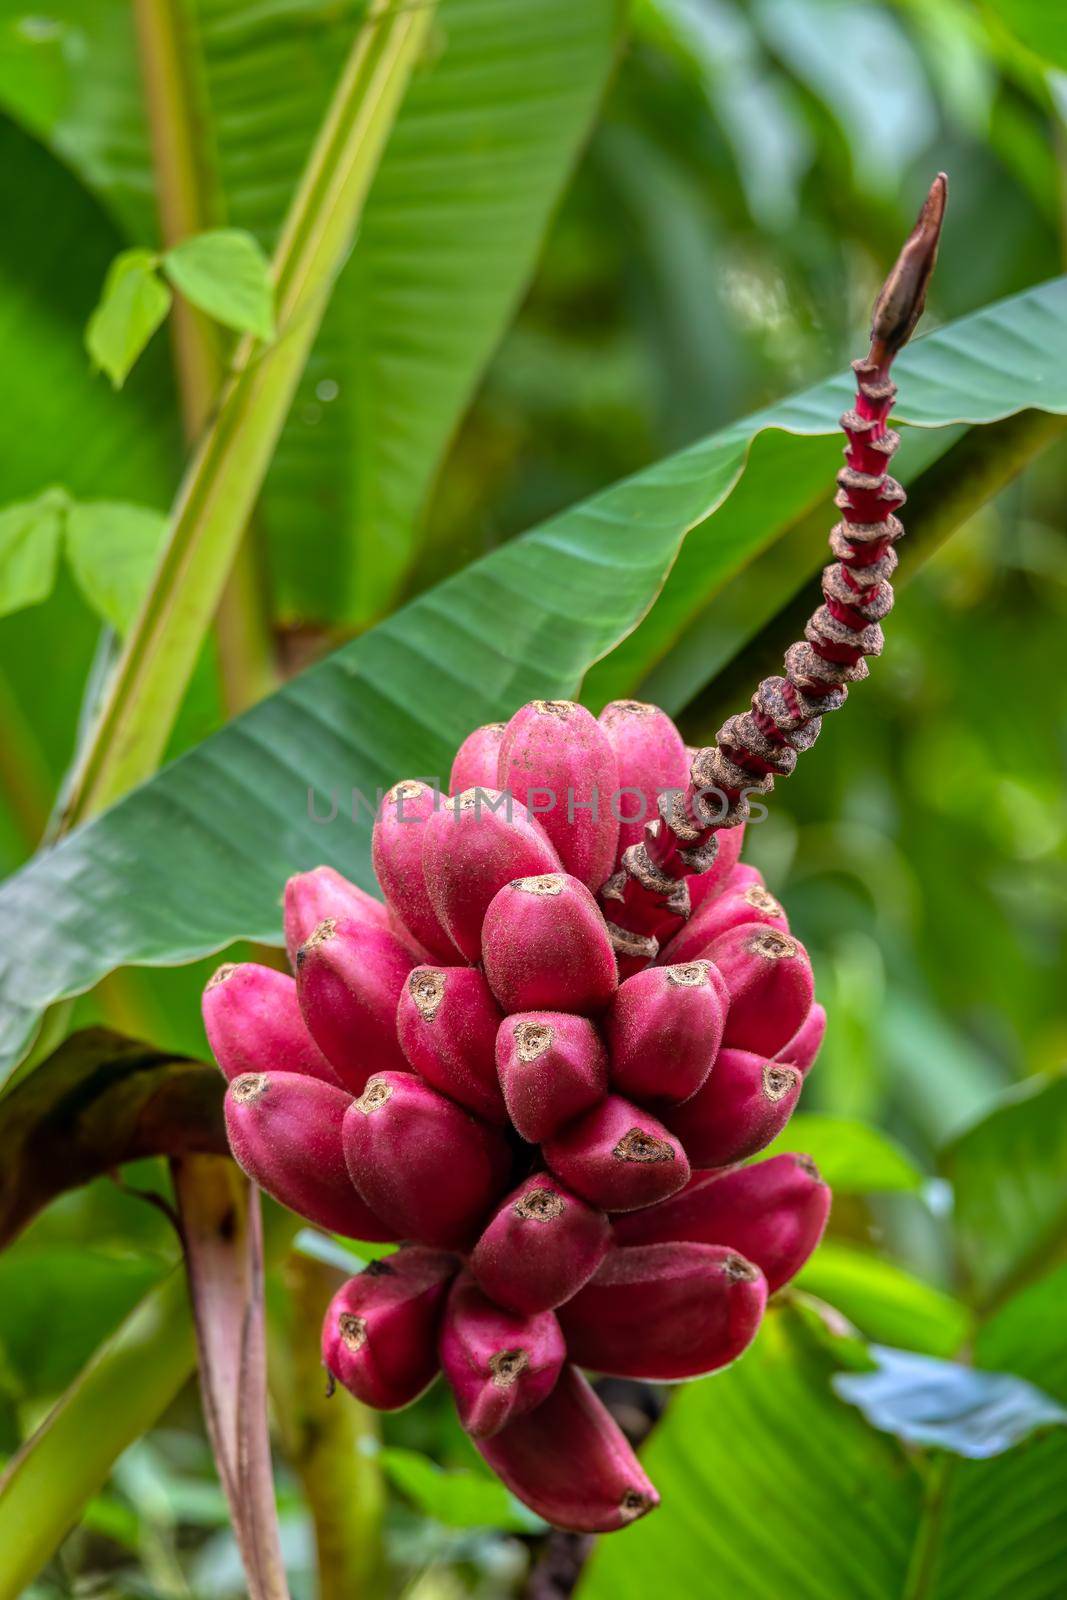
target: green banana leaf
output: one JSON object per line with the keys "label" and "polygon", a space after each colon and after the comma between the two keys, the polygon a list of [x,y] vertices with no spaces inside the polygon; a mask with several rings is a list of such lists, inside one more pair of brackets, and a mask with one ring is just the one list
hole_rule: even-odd
{"label": "green banana leaf", "polygon": [[[686,541],[655,609],[612,658],[591,674],[590,691],[601,701],[633,694],[639,687],[651,697],[678,708],[701,685],[701,673],[679,668],[673,652],[687,629],[709,638],[714,653],[721,632],[758,626],[761,602],[748,593],[729,618],[705,612],[735,568],[723,568],[715,553],[743,546],[749,558],[773,543],[778,534],[825,501],[825,488],[840,463],[841,439],[813,441],[803,456],[790,440],[768,433],[751,441],[750,471],[717,525],[699,530]],[[1055,372],[1052,350],[1064,347],[1063,311],[1046,306],[1059,330],[1043,329],[1044,309],[1033,319],[1022,308],[1026,293],[936,331],[909,348],[893,370],[901,392],[896,421],[906,420],[921,427],[945,427],[944,386],[958,388],[958,422],[988,422],[1014,389],[1016,400],[1006,411],[1033,407],[1060,412],[1063,402],[1052,397],[1063,387]],[[924,439],[916,446],[905,434],[893,469],[905,484],[937,454]],[[800,406],[785,426],[796,433],[826,433],[824,415],[818,428]],[[1019,380],[1044,392],[1047,399],[1025,400],[1017,387]],[[1052,349],[1042,349],[1046,332],[1052,336]],[[842,382],[839,392],[845,404],[848,386]],[[827,532],[833,519],[832,508],[828,508]]]}
{"label": "green banana leaf", "polygon": [[971,1316],[961,1303],[898,1265],[864,1248],[826,1238],[797,1279],[797,1286],[840,1311],[866,1338],[946,1358],[953,1356],[960,1348],[970,1328]]}
{"label": "green banana leaf", "polygon": [[955,1216],[961,1255],[974,1297],[980,1305],[1001,1304],[1021,1283],[1061,1263],[1067,1253],[1067,1076],[1034,1077],[1003,1095],[996,1106],[955,1138],[942,1153],[943,1170],[956,1191]]}
{"label": "green banana leaf", "polygon": [[[644,1454],[644,1463],[662,1496],[662,1508],[622,1533],[600,1542],[576,1592],[577,1600],[637,1600],[651,1593],[700,1595],[703,1600],[760,1600],[789,1594],[799,1600],[1004,1600],[1047,1600],[1067,1558],[1067,1523],[1060,1512],[1067,1487],[1067,1441],[1061,1429],[983,1462],[906,1451],[891,1437],[875,1431],[833,1393],[829,1382],[840,1363],[806,1317],[779,1307],[770,1311],[755,1346],[731,1369],[681,1390]],[[1063,1286],[1048,1280],[1042,1332],[989,1326],[976,1348],[977,1365],[1016,1372],[1063,1401],[1067,1366],[1050,1307]]]}
{"label": "green banana leaf", "polygon": [[0,116],[0,165],[4,173],[4,226],[0,239],[0,332],[6,364],[5,406],[0,410],[0,496],[4,504],[32,499],[56,483],[80,498],[108,497],[165,506],[176,483],[180,461],[178,433],[165,344],[154,345],[123,391],[116,393],[104,377],[92,373],[81,335],[109,263],[124,242],[111,217],[70,172],[21,129]]}
{"label": "green banana leaf", "polygon": [[[487,361],[532,273],[547,220],[590,124],[620,37],[624,0],[440,0],[429,56],[418,70],[369,198],[359,240],[341,275],[265,488],[261,512],[282,619],[364,623],[387,608],[413,561],[422,509],[440,461]],[[198,0],[183,9],[184,76],[193,87],[198,162],[216,222],[248,229],[270,246],[365,7],[350,0],[282,0],[264,9],[236,0]],[[138,74],[133,9],[125,0],[55,0],[47,29],[12,29],[0,62],[0,104],[75,170],[135,243],[156,242],[151,156]],[[115,485],[101,480],[93,492],[113,496]]]}
{"label": "green banana leaf", "polygon": [[[713,515],[739,482],[752,441],[769,429],[790,435],[798,455],[832,430],[850,387],[842,376],[769,408],[608,489],[475,563],[293,681],[27,867],[0,889],[0,1060],[10,1070],[31,1039],[39,1014],[56,999],[84,991],[118,965],[186,962],[243,936],[278,941],[282,882],[288,873],[326,860],[371,887],[368,842],[375,791],[407,775],[447,778],[451,758],[466,731],[536,696],[574,696],[589,666],[614,648],[651,607],[689,529],[697,529],[704,570],[725,578],[746,562],[761,536],[757,527],[720,545]],[[992,421],[1020,408],[1067,411],[1067,280],[1059,279],[937,331],[904,353],[900,365],[904,420],[926,427]]]}

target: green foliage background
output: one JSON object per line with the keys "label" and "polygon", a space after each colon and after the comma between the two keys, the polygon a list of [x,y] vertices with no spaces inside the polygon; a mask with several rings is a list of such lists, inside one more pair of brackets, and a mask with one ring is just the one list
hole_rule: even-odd
{"label": "green foliage background", "polygon": [[[472,723],[535,693],[636,694],[666,705],[693,743],[709,738],[794,634],[780,614],[812,584],[830,522],[836,395],[789,413],[798,434],[761,433],[737,488],[734,457],[710,451],[691,480],[663,458],[843,369],[862,348],[870,300],[934,170],[948,170],[952,194],[927,331],[1052,279],[1065,269],[1067,59],[1049,7],[947,0],[640,0],[622,31],[615,5],[455,3],[406,103],[256,512],[255,551],[276,658],[285,674],[347,646],[267,717],[304,784],[309,762],[358,755],[373,782],[449,756],[434,700],[465,695]],[[1028,1378],[1061,1402],[1067,1147],[1062,1089],[1067,925],[1064,454],[1051,448],[946,539],[935,515],[962,423],[1037,404],[1062,412],[1067,329],[1061,285],[1040,340],[1048,369],[968,406],[968,360],[948,370],[941,414],[900,364],[905,438],[897,463],[931,536],[905,545],[886,653],[746,844],[811,951],[831,1027],[803,1105],[838,1193],[829,1240],[800,1281],[869,1339]],[[5,363],[0,522],[0,869],[15,874],[46,835],[98,672],[131,620],[184,459],[165,331],[157,334],[120,392],[92,372],[81,335],[118,251],[159,245],[129,15],[120,0],[0,9],[0,331]],[[1052,1508],[1067,1490],[1067,1446],[1055,1432],[983,1463],[899,1443],[835,1397],[829,1379],[865,1354],[803,1303],[777,1309],[743,1364],[674,1398],[647,1456],[665,1508],[594,1554],[580,1593],[763,1596],[1055,1596],[1067,1558]],[[153,1162],[57,1200],[0,1259],[0,1454],[12,1453],[146,1292],[168,1284],[177,1249],[168,1222],[132,1192],[167,1190]],[[213,156],[209,225],[247,228],[269,249],[361,7],[203,0],[196,11]],[[125,1452],[30,1594],[240,1595],[243,1581],[191,1385],[179,1363],[161,1420]],[[542,1534],[480,1469],[438,1393],[383,1426],[385,1446],[358,1520],[387,1563],[366,1589],[427,1598],[520,1593]],[[174,960],[172,927],[121,944],[65,987],[85,988],[65,1026],[104,1022],[164,1049],[204,1055],[197,997],[210,963],[135,969],[125,959]],[[56,909],[62,854],[0,890],[6,964],[24,987],[57,928],[97,957],[113,925]],[[282,1394],[275,1395],[282,1536],[294,1594],[315,1592],[307,1503]],[[215,640],[208,640],[169,743],[174,758],[223,727],[230,709]],[[239,869],[193,928],[181,957],[271,930]],[[597,518],[573,504],[647,468],[621,500],[618,570],[599,573],[585,541]],[[285,1371],[296,1272],[327,1283],[334,1265],[302,1254],[274,1279],[276,1370]],[[168,841],[151,809],[118,826],[165,884]],[[262,824],[283,862],[314,842],[288,812]],[[338,826],[320,852],[363,873],[363,837]],[[361,663],[361,718],[310,719],[350,684]],[[453,653],[453,679],[423,687],[417,645]],[[481,584],[429,595],[432,585],[497,552]],[[115,860],[107,832],[95,833],[79,860]],[[678,539],[698,523],[648,617]],[[447,72],[481,90],[460,109]],[[535,618],[523,633],[514,596],[526,594]],[[742,458],[751,428],[724,435]],[[857,1147],[859,1121],[884,1136]]]}

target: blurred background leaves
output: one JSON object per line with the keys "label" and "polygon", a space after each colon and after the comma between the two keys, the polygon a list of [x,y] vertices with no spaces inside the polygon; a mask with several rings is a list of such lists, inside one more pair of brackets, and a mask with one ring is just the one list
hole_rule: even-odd
{"label": "blurred background leaves", "polygon": [[[933,171],[948,169],[953,191],[928,328],[1063,272],[1067,218],[1067,57],[1056,7],[1007,0],[636,0],[623,44],[615,6],[457,1],[441,66],[475,89],[459,117],[429,54],[289,423],[256,524],[258,563],[280,671],[305,665],[411,596],[586,495],[827,374],[862,352],[870,299]],[[1062,1406],[1064,1145],[1067,692],[1059,665],[1067,605],[1063,450],[1048,451],[914,572],[889,624],[887,654],[746,845],[812,952],[831,1025],[803,1113],[838,1171],[832,1235],[798,1285],[875,1341],[1026,1378]],[[164,335],[156,336],[119,394],[89,368],[81,338],[111,262],[124,247],[158,248],[132,18],[120,0],[53,0],[0,14],[0,321],[7,385],[1,440],[0,575],[0,842],[0,868],[15,870],[39,843],[75,746],[84,686],[107,626],[123,629],[181,467],[180,433]],[[858,1360],[848,1331],[804,1300],[778,1309],[739,1368],[676,1396],[647,1453],[666,1508],[596,1553],[586,1593],[707,1592],[711,1572],[729,1595],[844,1594],[1050,1598],[1067,1552],[1051,1515],[1067,1484],[1067,1443],[1054,1431],[984,1463],[915,1455],[834,1396],[828,1380]],[[169,1222],[135,1191],[165,1192],[165,1174],[148,1161],[53,1203],[0,1260],[0,1450],[13,1452],[100,1344],[165,1278],[179,1253]],[[216,226],[246,227],[267,250],[361,6],[289,0],[267,7],[198,0],[193,17]],[[725,541],[746,524],[785,536],[722,590],[654,618],[589,674],[590,697],[632,690],[667,703],[695,739],[740,703],[726,669],[819,566],[837,446],[821,440],[791,476],[767,434],[714,532]],[[244,1583],[191,1386],[177,1365],[175,1397],[155,1428],[127,1452],[31,1594],[241,1595]],[[527,1580],[534,1537],[434,1397],[383,1424],[386,1505],[362,1486],[366,1537],[381,1517],[389,1568],[361,1581],[429,1599],[512,1594]],[[196,967],[117,975],[75,1007],[74,1022],[108,1022],[167,1051],[203,1055]],[[300,1430],[276,1408],[283,1547],[295,1595],[314,1593],[314,1540]],[[215,647],[209,641],[170,749],[190,749],[224,718]],[[909,485],[931,469],[953,436],[908,430],[898,463]],[[363,1419],[338,1449],[373,1462],[380,1424]],[[293,1293],[276,1282],[275,1347]],[[859,1121],[881,1130],[850,1146],[840,1126]],[[27,555],[26,507],[47,526]],[[1004,1539],[989,1506],[1002,1507],[1014,1530]],[[922,1542],[932,1506],[939,1537]]]}

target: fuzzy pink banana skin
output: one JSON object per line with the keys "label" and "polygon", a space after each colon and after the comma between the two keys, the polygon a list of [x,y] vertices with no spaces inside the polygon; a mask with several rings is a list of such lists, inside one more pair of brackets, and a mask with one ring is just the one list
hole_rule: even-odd
{"label": "fuzzy pink banana skin", "polygon": [[660,1206],[615,1220],[615,1237],[623,1245],[682,1240],[727,1246],[760,1267],[772,1293],[796,1275],[820,1242],[830,1210],[831,1194],[808,1156],[783,1154],[752,1165],[723,1172],[696,1172],[686,1188]]}
{"label": "fuzzy pink banana skin", "polygon": [[500,747],[507,724],[502,721],[481,726],[468,735],[459,748],[451,770],[449,791],[453,796],[475,787],[496,789]]}
{"label": "fuzzy pink banana skin", "polygon": [[814,1065],[825,1036],[827,1017],[825,1009],[821,1004],[814,1003],[796,1033],[777,1053],[776,1059],[793,1064],[805,1077]]}
{"label": "fuzzy pink banana skin", "polygon": [[417,946],[432,959],[447,961],[453,960],[453,946],[435,911],[423,876],[422,857],[427,824],[445,802],[435,790],[418,780],[404,780],[391,788],[384,797],[372,833],[372,863],[390,911]]}
{"label": "fuzzy pink banana skin", "polygon": [[368,1204],[404,1237],[423,1244],[445,1249],[469,1247],[508,1185],[513,1157],[502,1132],[486,1124],[409,1073],[380,1073],[370,1079],[362,1095],[348,1107],[342,1131],[345,1156],[352,1181]]}
{"label": "fuzzy pink banana skin", "polygon": [[529,1142],[539,1143],[555,1134],[563,1124],[596,1104],[607,1093],[608,1077],[607,1053],[597,1031],[588,1018],[562,1012],[542,1011],[514,1014],[503,1020],[497,1033],[495,1050],[497,1070],[508,1116],[519,1134]]}
{"label": "fuzzy pink banana skin", "polygon": [[[606,733],[589,711],[573,701],[532,701],[518,710],[509,721],[500,748],[497,784],[533,808],[544,830],[555,847],[566,870],[596,892],[614,870],[619,827],[612,803],[619,783],[615,755]],[[549,794],[555,798],[550,809],[537,809],[549,806]]]}
{"label": "fuzzy pink banana skin", "polygon": [[351,1098],[340,1088],[296,1073],[245,1074],[231,1082],[224,1101],[227,1133],[233,1157],[250,1178],[282,1204],[325,1230],[360,1239],[384,1243],[400,1236],[366,1204],[351,1183],[343,1151],[342,1126]]}
{"label": "fuzzy pink banana skin", "polygon": [[506,1013],[548,1010],[597,1014],[608,1005],[618,985],[616,960],[604,919],[593,895],[576,877],[558,873],[518,879],[500,888],[487,909],[482,931],[482,951],[486,974],[497,1000]]}
{"label": "fuzzy pink banana skin", "polygon": [[524,1317],[507,1312],[492,1302],[467,1273],[457,1278],[449,1293],[442,1322],[439,1347],[442,1370],[453,1392],[461,1424],[470,1435],[483,1439],[499,1432],[507,1423],[542,1404],[554,1387],[566,1358],[566,1347],[558,1320],[551,1310]]}
{"label": "fuzzy pink banana skin", "polygon": [[408,1063],[426,1082],[487,1121],[503,1124],[508,1118],[496,1071],[495,1044],[502,1018],[483,973],[473,968],[420,966],[413,969],[403,986],[397,1012],[397,1034]]}
{"label": "fuzzy pink banana skin", "polygon": [[747,1050],[771,1057],[794,1035],[808,1013],[813,1002],[813,979],[810,961],[804,948],[793,936],[754,921],[733,927],[711,943],[705,954],[719,970],[731,995],[723,1036],[723,1046]]}
{"label": "fuzzy pink banana skin", "polygon": [[409,951],[390,931],[328,919],[302,944],[297,957],[297,990],[301,1011],[309,1032],[330,1062],[340,1082],[353,1094],[360,1093],[368,1078],[374,1071],[405,1068],[406,1062],[396,1034],[396,1014],[400,995],[414,960]]}
{"label": "fuzzy pink banana skin", "polygon": [[[718,845],[715,862],[706,873],[691,876],[687,881],[689,886],[691,917],[695,915],[707,898],[721,894],[737,867],[744,843],[745,823],[735,827],[721,830],[716,834]],[[762,878],[754,868],[744,869],[754,874],[756,880],[762,882]]]}
{"label": "fuzzy pink banana skin", "polygon": [[623,818],[633,815],[633,820],[620,822],[616,853],[618,857],[631,845],[643,841],[645,825],[658,817],[658,798],[661,793],[674,789],[685,791],[689,780],[689,758],[681,735],[669,717],[657,707],[633,700],[618,700],[605,705],[598,719],[615,754],[619,791],[637,791],[621,794],[616,809]]}
{"label": "fuzzy pink banana skin", "polygon": [[243,1073],[283,1071],[306,1075],[339,1086],[337,1075],[309,1033],[301,1015],[295,982],[290,975],[253,963],[220,966],[208,984],[202,998],[203,1021],[211,1049],[225,1077],[230,1081]]}
{"label": "fuzzy pink banana skin", "polygon": [[766,891],[761,874],[753,866],[736,865],[715,891],[708,895],[659,954],[656,964],[668,964],[706,958],[711,944],[719,935],[742,922],[759,921],[787,928],[785,914],[779,903]]}
{"label": "fuzzy pink banana skin", "polygon": [[594,1277],[559,1313],[572,1360],[607,1375],[658,1381],[676,1381],[708,1374],[732,1362],[746,1349],[758,1329],[766,1303],[768,1286],[760,1269],[733,1250],[715,1245],[680,1242],[618,1248],[610,1253]]}
{"label": "fuzzy pink banana skin", "polygon": [[323,1362],[328,1371],[364,1404],[389,1412],[411,1404],[428,1388],[438,1373],[437,1333],[448,1284],[459,1266],[455,1256],[409,1245],[345,1283],[331,1301],[324,1319],[322,1333]]}
{"label": "fuzzy pink banana skin", "polygon": [[649,968],[626,979],[616,993],[603,1023],[611,1061],[610,1073],[613,1091],[641,1103],[664,1104],[685,1102],[701,1088],[712,1069],[722,1038],[726,1013],[726,989],[709,961]]}
{"label": "fuzzy pink banana skin", "polygon": [[796,1106],[804,1080],[798,1068],[748,1052],[723,1048],[706,1083],[691,1100],[664,1113],[664,1121],[682,1143],[694,1168],[722,1167],[750,1158],[771,1143],[784,1129]]}
{"label": "fuzzy pink banana skin", "polygon": [[496,893],[511,880],[560,871],[559,857],[542,829],[521,802],[494,789],[467,789],[448,801],[428,819],[424,833],[422,865],[425,881],[435,912],[454,945],[467,961],[476,962],[481,955],[482,927],[486,912]]}
{"label": "fuzzy pink banana skin", "polygon": [[291,965],[295,967],[298,950],[318,925],[328,918],[347,921],[355,925],[390,930],[389,910],[382,901],[367,893],[329,866],[322,866],[290,877],[286,885],[284,900],[284,922],[287,951]]}
{"label": "fuzzy pink banana skin", "polygon": [[542,1156],[561,1182],[589,1203],[606,1211],[622,1212],[656,1204],[683,1188],[690,1176],[690,1164],[680,1143],[658,1119],[645,1109],[615,1095],[609,1095],[590,1111],[570,1123],[542,1145]]}
{"label": "fuzzy pink banana skin", "polygon": [[[704,996],[695,1004],[689,1025],[676,1022],[673,1030],[660,1018],[652,1018],[652,988],[669,982],[665,950],[654,967],[639,975],[650,991],[645,1003],[621,995],[613,956],[608,964],[601,943],[610,951],[604,919],[591,895],[582,904],[581,887],[559,873],[557,852],[548,846],[552,870],[517,875],[532,878],[559,877],[560,894],[528,891],[507,877],[471,916],[467,862],[456,867],[454,892],[461,924],[466,917],[468,950],[460,950],[471,962],[484,961],[484,972],[478,966],[454,967],[455,958],[436,955],[421,972],[412,973],[412,951],[427,947],[401,922],[395,902],[389,909],[366,897],[370,907],[353,919],[363,925],[363,943],[379,950],[374,936],[390,938],[384,919],[391,918],[403,936],[391,939],[404,965],[386,1068],[374,1068],[364,1060],[350,1071],[372,1073],[371,1092],[358,1110],[364,1124],[386,1115],[387,1128],[367,1137],[355,1128],[352,1105],[342,1121],[351,1189],[357,1171],[363,1185],[391,1192],[379,1217],[395,1207],[406,1214],[403,1236],[446,1250],[470,1250],[467,1271],[450,1296],[458,1306],[469,1300],[468,1316],[455,1319],[449,1335],[454,1382],[463,1423],[482,1437],[479,1446],[490,1461],[490,1449],[498,1442],[503,1454],[518,1459],[527,1423],[546,1423],[557,1392],[581,1393],[581,1376],[569,1367],[546,1399],[535,1387],[537,1380],[549,1389],[565,1357],[558,1326],[570,1316],[574,1331],[571,1357],[600,1370],[624,1371],[606,1364],[603,1349],[595,1362],[582,1339],[633,1343],[628,1321],[633,1284],[676,1311],[654,1318],[655,1327],[642,1331],[642,1349],[635,1358],[646,1365],[638,1375],[666,1382],[716,1368],[753,1336],[767,1291],[759,1273],[733,1241],[682,1241],[675,1235],[646,1245],[639,1239],[622,1244],[627,1226],[664,1212],[691,1192],[690,1162],[684,1139],[674,1138],[675,1121],[693,1108],[715,1085],[707,1064],[717,1056],[727,1069],[716,1084],[718,1101],[728,1100],[734,1110],[718,1112],[723,1134],[744,1122],[743,1143],[755,1137],[745,1108],[745,1093],[753,1072],[735,1072],[736,1060],[747,1056],[730,1042],[730,1032],[761,1040],[747,1060],[784,1075],[793,1071],[787,1050],[813,1058],[821,1037],[821,1009],[806,995],[803,947],[795,946],[800,975],[768,976],[768,951],[744,946],[754,923],[790,942],[783,914],[767,905],[757,905],[748,892],[763,885],[755,869],[725,863],[722,854],[694,901],[706,905],[706,921],[700,939],[716,945],[723,970],[702,950],[709,977],[706,986],[691,985]],[[503,1121],[509,1108],[500,1093],[495,1047],[499,1036],[528,1018],[518,1005],[521,998],[537,1023],[550,1010],[565,1029],[598,1040],[591,1016],[599,1020],[614,1060],[611,1092],[604,1095],[603,1046],[584,1055],[599,1058],[598,1068],[588,1073],[588,1109],[578,1100],[564,1104],[564,1072],[553,1073],[540,1088],[539,1098],[549,1107],[545,1125],[512,1106],[510,1121],[533,1142],[545,1142],[542,1156],[554,1169],[534,1174],[501,1202],[512,1169],[512,1149],[488,1124]],[[505,1354],[492,1329],[542,1324],[546,1355],[529,1363],[506,1385],[495,1384],[488,1358]],[[436,822],[410,825],[422,838],[418,852],[425,899],[450,950],[460,948],[430,893],[429,831],[440,833],[437,856],[452,863],[455,852],[456,824],[449,834]],[[456,759],[462,780],[484,783],[485,765],[498,743],[497,730],[477,730]],[[625,1492],[616,1506],[579,1513],[608,1519],[592,1526],[618,1527],[656,1503],[655,1493]],[[710,1272],[698,1270],[693,1256],[709,1252],[731,1262],[730,1293],[713,1303]],[[456,1027],[450,1028],[446,1049],[432,1033],[432,1022],[437,1015],[462,1024],[463,1040],[453,1049]],[[539,1189],[564,1205],[531,1207],[520,1219],[516,1200]],[[523,893],[533,906],[532,916],[503,908],[492,924],[488,913],[499,900],[516,906]],[[381,957],[371,962],[375,983],[360,977],[358,1002],[366,1011],[366,989],[380,990]],[[487,1148],[492,1172],[474,1200],[472,1179]],[[587,1314],[596,1295],[609,1296],[613,1309],[607,1319]],[[449,997],[447,980],[439,1000],[430,992],[435,978],[449,970],[457,975]],[[696,1027],[696,1004],[716,1015],[710,1031]],[[531,1242],[532,1229],[543,1230],[546,1246],[540,1264]],[[767,1035],[780,1035],[776,1056],[772,1061],[763,1060]],[[589,761],[572,786],[587,799]],[[529,832],[543,851],[547,836],[537,822],[529,822]],[[394,1209],[381,1226],[395,1238],[400,1226]],[[447,1342],[439,1299],[434,1324],[440,1329],[442,1355]],[[787,1247],[789,1230],[779,1228],[769,1247]],[[338,1047],[352,1052],[350,1029],[343,1027]],[[375,1403],[406,1404],[395,1389]],[[778,950],[772,958],[784,967],[795,957]],[[424,978],[419,1005],[409,984]],[[322,885],[314,889],[326,901],[336,885]],[[347,1020],[351,1016],[351,998],[336,1011]],[[626,782],[614,755],[614,784]],[[374,1078],[390,1091],[383,1099],[374,1091]],[[508,1288],[526,1303],[507,1305]],[[538,1004],[530,1004],[530,993],[542,984]],[[370,1211],[364,1186],[355,1197]],[[482,1335],[471,1307],[481,1307]],[[572,1225],[572,1233],[556,1227],[557,1218]],[[729,1172],[711,1174],[717,1182],[736,1175]],[[657,1029],[667,1037],[662,1049],[657,1048]],[[606,1218],[604,1208],[615,1213],[615,1230]],[[493,1043],[488,1076],[486,1041]],[[355,963],[340,962],[349,978]],[[347,1345],[338,1361],[355,1356]],[[668,760],[669,738],[665,737],[662,758]],[[448,1274],[455,1274],[455,1258],[449,1258]],[[731,830],[740,848],[742,830]],[[549,1480],[559,1475],[549,1461]],[[666,1066],[670,1092],[663,1093]],[[468,1144],[471,1126],[480,1134]],[[612,1232],[621,1248],[610,1249]],[[699,1160],[705,1159],[708,1144],[701,1146]],[[465,1116],[463,1101],[477,1116]],[[487,869],[500,875],[499,861]],[[428,1382],[436,1369],[431,1356]],[[422,1197],[432,1196],[432,1205],[425,1206]]]}
{"label": "fuzzy pink banana skin", "polygon": [[676,945],[684,960],[707,957],[715,942],[736,927],[756,923],[788,933],[788,921],[782,905],[759,883],[749,883],[726,888],[722,893],[707,901],[671,944],[672,955]]}
{"label": "fuzzy pink banana skin", "polygon": [[511,1423],[492,1438],[475,1441],[486,1462],[521,1501],[556,1528],[583,1533],[610,1532],[626,1526],[659,1505],[659,1496],[617,1425],[576,1367],[567,1365],[548,1399],[532,1412]]}
{"label": "fuzzy pink banana skin", "polygon": [[556,1309],[575,1294],[597,1269],[612,1243],[611,1228],[605,1213],[581,1200],[548,1172],[532,1174],[504,1200],[476,1244],[470,1259],[471,1270],[486,1294],[504,1308],[526,1315]]}

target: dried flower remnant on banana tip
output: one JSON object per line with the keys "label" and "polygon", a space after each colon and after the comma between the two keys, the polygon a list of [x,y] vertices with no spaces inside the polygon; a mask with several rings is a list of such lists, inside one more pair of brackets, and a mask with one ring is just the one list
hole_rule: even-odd
{"label": "dried flower remnant on banana tip", "polygon": [[[442,1373],[474,1444],[511,1490],[554,1526],[607,1533],[654,1509],[659,1495],[580,1368],[666,1382],[713,1372],[739,1357],[757,1332],[768,1296],[798,1272],[819,1242],[829,1212],[830,1191],[804,1155],[780,1155],[744,1166],[786,1128],[826,1028],[807,954],[757,870],[739,861],[747,791],[768,792],[880,650],[903,494],[886,470],[898,442],[886,423],[894,392],[888,366],[919,318],[945,201],[940,177],[876,305],[870,355],[857,364],[857,404],[842,420],[848,441],[822,605],[786,658],[786,676],[760,684],[749,713],[728,719],[713,748],[689,753],[666,713],[636,701],[615,701],[596,718],[572,701],[536,701],[467,737],[455,759],[451,800],[412,778],[393,785],[375,825],[372,856],[384,899],[372,898],[329,867],[297,874],[286,889],[286,932],[293,977],[251,965],[222,968],[204,994],[205,1026],[228,1085],[225,1110],[233,1156],[258,1184],[318,1227],[357,1239],[404,1243],[340,1288],[325,1314],[321,1344],[328,1373],[365,1404],[388,1410],[413,1403]],[[660,814],[642,829],[607,805],[580,809],[575,823],[540,808],[542,793],[633,795]],[[703,810],[709,789],[726,798],[725,816]]]}

